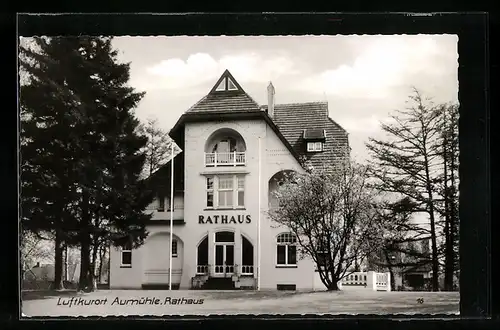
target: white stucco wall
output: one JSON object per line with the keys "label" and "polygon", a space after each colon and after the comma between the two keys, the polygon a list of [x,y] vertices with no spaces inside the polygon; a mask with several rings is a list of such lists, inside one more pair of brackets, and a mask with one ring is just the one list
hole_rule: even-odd
{"label": "white stucco wall", "polygon": [[120,248],[115,247],[111,247],[110,252],[110,288],[115,289],[140,288],[141,286],[143,272],[142,265],[142,253],[143,247],[138,249],[132,250],[132,267],[121,267],[121,253]]}
{"label": "white stucco wall", "polygon": [[[300,165],[268,125],[263,120],[195,123],[187,123],[185,127],[185,142],[183,154],[185,158],[184,180],[185,186],[184,197],[174,202],[183,204],[182,216],[179,212],[175,218],[184,218],[186,225],[174,226],[174,232],[182,247],[182,252],[176,260],[173,269],[183,268],[179,284],[182,289],[190,288],[192,277],[196,274],[197,246],[207,234],[209,238],[209,261],[213,264],[215,250],[212,244],[216,231],[226,230],[235,232],[235,264],[241,265],[241,236],[243,235],[254,245],[254,265],[257,269],[258,262],[257,257],[259,206],[259,136],[261,140],[261,171],[260,175],[261,191],[261,283],[261,289],[276,289],[277,284],[295,284],[297,289],[311,289],[316,286],[314,268],[311,260],[299,260],[296,268],[276,268],[276,235],[287,230],[282,228],[274,228],[267,217],[268,203],[268,188],[270,178],[279,171],[288,170],[302,171]],[[148,226],[150,235],[144,246],[133,251],[132,268],[120,268],[120,251],[113,250],[111,256],[111,287],[140,287],[145,280],[145,270],[153,265],[159,269],[164,269],[169,256],[168,225]],[[229,173],[245,174],[245,210],[206,210],[206,174]],[[205,167],[205,142],[215,131],[228,127],[238,132],[245,139],[247,163],[245,167]],[[251,216],[251,222],[232,224],[199,223],[199,215],[206,217],[216,215],[239,216]],[[169,219],[169,213],[163,215],[155,215],[154,219]]]}

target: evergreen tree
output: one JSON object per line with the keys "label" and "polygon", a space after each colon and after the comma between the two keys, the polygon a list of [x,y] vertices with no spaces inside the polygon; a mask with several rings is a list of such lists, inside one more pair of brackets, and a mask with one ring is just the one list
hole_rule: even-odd
{"label": "evergreen tree", "polygon": [[[142,244],[147,235],[145,226],[151,215],[145,214],[144,210],[152,202],[153,196],[146,183],[139,178],[145,162],[145,156],[141,151],[146,144],[147,138],[136,133],[139,122],[132,112],[144,95],[127,86],[129,78],[129,64],[117,62],[117,51],[112,49],[111,38],[93,37],[72,37],[68,38],[51,38],[50,42],[37,41],[41,55],[30,52],[25,52],[34,59],[34,64],[26,64],[35,75],[48,86],[45,91],[35,88],[40,102],[52,102],[53,95],[59,93],[67,99],[58,110],[57,125],[61,131],[62,144],[68,156],[65,160],[67,170],[54,172],[52,182],[59,180],[67,185],[58,185],[70,192],[64,204],[68,216],[75,221],[65,221],[62,227],[67,235],[79,244],[81,253],[80,289],[93,289],[96,262],[100,245],[105,244],[121,245],[130,242],[136,246]],[[36,68],[41,56],[57,73],[52,74],[41,74]],[[61,159],[58,153],[45,163],[45,168],[57,168]],[[31,103],[31,111],[41,121],[36,104]]]}
{"label": "evergreen tree", "polygon": [[[434,105],[424,99],[416,89],[411,99],[413,104],[405,111],[399,111],[393,118],[395,123],[381,128],[393,138],[386,141],[371,139],[367,146],[373,156],[373,176],[378,179],[378,188],[383,191],[396,194],[407,207],[394,209],[386,215],[398,220],[398,213],[409,215],[425,212],[428,216],[430,227],[414,224],[410,221],[398,230],[405,235],[396,240],[388,241],[385,251],[391,253],[403,253],[406,257],[405,261],[386,262],[387,266],[400,268],[410,266],[414,267],[423,266],[430,261],[432,265],[434,275],[432,279],[433,291],[438,289],[438,281],[437,270],[443,269],[444,275],[444,290],[454,290],[454,277],[458,277],[458,230],[459,226],[458,211],[458,106],[454,104],[444,104]],[[429,239],[431,243],[430,253],[424,249],[411,249],[412,242],[420,242],[423,248]]]}
{"label": "evergreen tree", "polygon": [[435,145],[435,149],[442,159],[442,172],[438,189],[442,202],[438,210],[444,222],[443,231],[442,235],[444,238],[441,250],[444,256],[444,290],[451,291],[455,289],[454,277],[458,277],[458,246],[459,215],[458,208],[458,188],[459,182],[458,171],[459,159],[458,136],[458,126],[459,108],[457,104],[442,104],[436,110],[441,118],[438,127],[440,137]]}
{"label": "evergreen tree", "polygon": [[55,241],[54,258],[55,265],[54,284],[55,289],[62,289],[63,249],[64,242],[69,240],[70,230],[64,230],[75,226],[75,220],[68,216],[68,207],[74,197],[71,193],[72,171],[70,165],[73,152],[71,148],[68,127],[70,118],[66,114],[72,102],[72,96],[69,90],[63,88],[62,77],[63,73],[55,60],[58,57],[65,57],[64,52],[57,43],[52,44],[49,54],[43,54],[42,50],[48,48],[48,41],[44,38],[36,38],[33,43],[21,48],[20,58],[22,83],[20,88],[21,132],[21,151],[20,155],[21,177],[21,216],[23,228],[41,237],[40,233],[47,232],[52,233]]}
{"label": "evergreen tree", "polygon": [[373,158],[371,164],[373,177],[378,181],[377,188],[384,192],[393,194],[399,197],[408,197],[415,206],[412,212],[426,214],[429,221],[429,228],[420,227],[420,231],[426,231],[431,242],[432,286],[433,291],[439,291],[439,271],[438,228],[439,220],[437,216],[439,199],[436,186],[439,182],[439,171],[440,163],[439,156],[434,147],[438,137],[438,129],[439,115],[432,104],[425,99],[418,90],[414,89],[414,93],[410,98],[410,106],[405,110],[398,111],[392,117],[394,123],[382,124],[382,130],[390,136],[389,140],[381,140],[370,138],[366,145]]}

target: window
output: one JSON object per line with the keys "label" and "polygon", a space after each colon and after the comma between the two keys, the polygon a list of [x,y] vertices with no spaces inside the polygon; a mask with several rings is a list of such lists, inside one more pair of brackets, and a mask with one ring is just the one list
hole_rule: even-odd
{"label": "window", "polygon": [[237,88],[233,81],[231,79],[227,78],[226,78],[228,83],[227,87],[228,85],[227,89],[231,91],[232,90],[237,90]]}
{"label": "window", "polygon": [[226,88],[225,84],[226,78],[224,78],[221,82],[216,89],[216,91],[222,91],[226,90]]}
{"label": "window", "polygon": [[237,189],[237,206],[240,207],[244,207],[245,203],[244,202],[244,186],[245,182],[244,177],[237,177],[238,186]]}
{"label": "window", "polygon": [[317,253],[317,258],[319,267],[325,268],[327,265],[328,258],[328,254],[327,252],[319,251]]}
{"label": "window", "polygon": [[215,242],[221,243],[222,242],[227,242],[231,243],[235,242],[234,232],[224,231],[220,232],[216,232],[215,235]]}
{"label": "window", "polygon": [[205,180],[207,180],[206,184],[207,196],[207,207],[212,208],[214,207],[214,179],[213,177],[209,177]]}
{"label": "window", "polygon": [[224,77],[223,79],[218,86],[217,85],[216,91],[231,91],[238,90],[235,83],[228,77]]}
{"label": "window", "polygon": [[319,152],[323,151],[323,143],[321,142],[308,142],[307,145],[307,151],[310,152]]}
{"label": "window", "polygon": [[297,240],[295,235],[292,233],[283,233],[277,236],[277,266],[296,266],[297,260],[296,244]]}
{"label": "window", "polygon": [[224,208],[228,208],[233,206],[234,184],[234,180],[232,176],[220,176],[218,182],[218,206]]}
{"label": "window", "polygon": [[158,201],[159,199],[158,207],[157,211],[160,212],[164,212],[165,210],[165,195],[162,193],[158,193]]}
{"label": "window", "polygon": [[277,290],[280,291],[296,291],[296,285],[294,284],[277,284]]}
{"label": "window", "polygon": [[245,177],[241,175],[222,175],[218,176],[208,177],[206,190],[207,194],[207,208],[222,209],[227,209],[244,208],[245,204]]}
{"label": "window", "polygon": [[178,253],[178,243],[176,239],[173,239],[172,242],[172,257],[177,257]]}
{"label": "window", "polygon": [[121,253],[121,266],[124,267],[131,267],[132,265],[132,245],[130,242],[122,246]]}

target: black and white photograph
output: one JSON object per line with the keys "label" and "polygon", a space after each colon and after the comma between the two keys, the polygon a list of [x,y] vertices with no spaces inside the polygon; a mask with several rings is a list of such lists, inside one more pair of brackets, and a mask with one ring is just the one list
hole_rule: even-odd
{"label": "black and white photograph", "polygon": [[310,314],[346,315],[437,314],[459,315],[460,292],[459,239],[459,167],[458,36],[451,34],[223,36],[36,36],[19,38],[20,188],[19,228],[21,313],[23,317],[144,316]]}

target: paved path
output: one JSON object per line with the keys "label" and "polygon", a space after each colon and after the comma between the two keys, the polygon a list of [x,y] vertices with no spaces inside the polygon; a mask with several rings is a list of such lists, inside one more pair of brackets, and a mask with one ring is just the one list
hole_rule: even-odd
{"label": "paved path", "polygon": [[226,291],[198,291],[118,290],[103,290],[86,294],[54,296],[43,298],[23,301],[22,312],[27,316],[101,316],[114,315],[118,316],[133,315],[201,315],[240,314],[455,314],[459,314],[459,293],[439,292],[385,292],[357,291],[298,293],[280,292]]}

